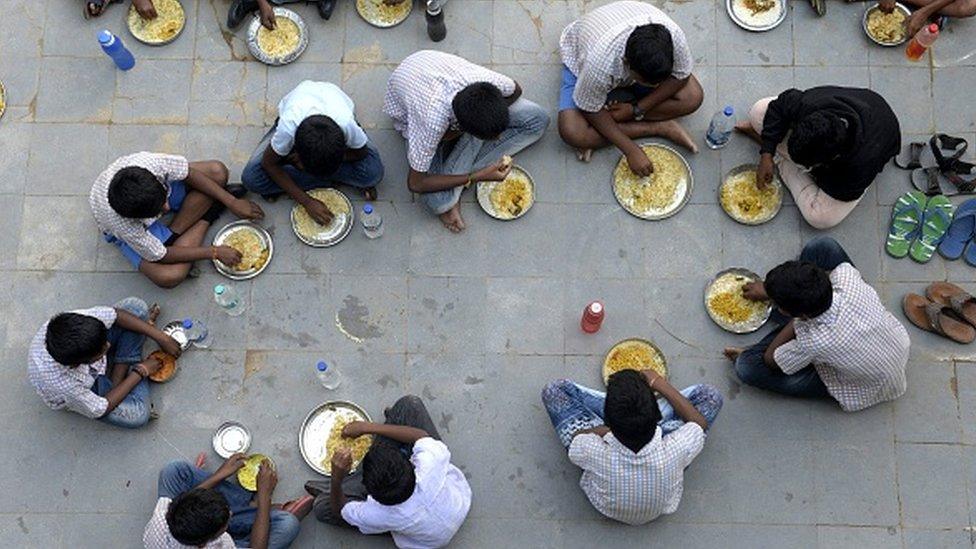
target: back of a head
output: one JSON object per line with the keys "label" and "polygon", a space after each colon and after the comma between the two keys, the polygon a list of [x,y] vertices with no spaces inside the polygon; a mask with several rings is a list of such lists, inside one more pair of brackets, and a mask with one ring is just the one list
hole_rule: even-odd
{"label": "back of a head", "polygon": [[827,311],[832,303],[833,289],[828,273],[811,262],[789,261],[774,268],[768,273],[764,283],[766,293],[775,304],[791,316],[813,318]]}
{"label": "back of a head", "polygon": [[369,495],[378,502],[384,505],[395,505],[406,501],[413,493],[415,486],[415,474],[413,464],[402,454],[398,448],[388,444],[375,444],[365,456],[362,463],[363,483]]}
{"label": "back of a head", "polygon": [[161,214],[167,198],[166,190],[158,179],[147,169],[136,166],[121,168],[114,176],[108,187],[108,201],[113,210],[124,217],[136,219],[151,218]]}
{"label": "back of a head", "polygon": [[329,117],[322,115],[314,115],[305,118],[299,125],[296,131],[294,143],[294,149],[302,164],[303,169],[315,176],[326,177],[335,173],[341,165],[347,148],[344,134],[341,128]]}
{"label": "back of a head", "polygon": [[484,82],[478,82],[467,86],[456,94],[452,101],[452,109],[462,130],[481,140],[495,140],[507,128],[510,121],[509,108],[508,102],[499,89],[490,83]]}
{"label": "back of a head", "polygon": [[171,502],[166,515],[166,520],[171,536],[182,544],[192,546],[201,546],[215,539],[226,530],[230,517],[230,509],[224,496],[214,489],[201,489],[197,488],[184,493]]}
{"label": "back of a head", "polygon": [[788,151],[792,160],[803,166],[810,167],[827,163],[833,160],[842,153],[848,139],[848,129],[841,117],[829,112],[816,111],[800,119],[793,128],[787,143]]}
{"label": "back of a head", "polygon": [[615,438],[635,453],[640,451],[653,437],[661,417],[656,398],[643,375],[635,370],[626,369],[611,375],[608,381],[604,412],[604,419]]}
{"label": "back of a head", "polygon": [[71,366],[90,363],[103,351],[107,338],[107,328],[99,319],[86,315],[68,312],[58,314],[48,322],[45,337],[45,347],[52,358],[62,365]]}
{"label": "back of a head", "polygon": [[635,28],[627,40],[625,52],[625,58],[630,69],[634,70],[645,83],[654,84],[660,83],[669,77],[673,71],[673,43],[671,35],[667,28],[662,25],[653,23]]}

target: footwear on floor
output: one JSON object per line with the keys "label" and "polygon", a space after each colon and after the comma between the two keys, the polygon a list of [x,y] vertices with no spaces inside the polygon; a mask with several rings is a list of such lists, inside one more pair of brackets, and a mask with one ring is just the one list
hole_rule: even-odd
{"label": "footwear on floor", "polygon": [[335,7],[335,0],[317,0],[317,6],[318,12],[321,18],[328,21],[331,17]]}
{"label": "footwear on floor", "polygon": [[244,197],[247,193],[247,189],[243,185],[239,183],[227,184],[226,189],[230,194],[236,198],[240,198]]}
{"label": "footwear on floor", "polygon": [[952,220],[953,207],[948,198],[942,195],[930,197],[926,205],[918,238],[913,241],[908,252],[912,259],[920,263],[927,263],[944,237]]}
{"label": "footwear on floor", "polygon": [[919,233],[927,198],[921,191],[910,191],[898,198],[893,208],[891,220],[889,224],[885,248],[888,254],[896,258],[903,258],[908,255],[912,241],[916,239]]}
{"label": "footwear on floor", "polygon": [[967,344],[976,340],[976,328],[954,317],[951,308],[933,302],[922,296],[910,293],[905,295],[902,305],[904,314],[909,321],[920,329],[937,334],[962,344]]}
{"label": "footwear on floor", "polygon": [[434,42],[440,42],[446,37],[447,31],[444,19],[444,15],[442,10],[438,10],[438,12],[434,14],[426,11],[427,32],[430,39]]}
{"label": "footwear on floor", "polygon": [[229,9],[227,19],[227,27],[230,29],[236,29],[250,13],[252,13],[258,9],[258,5],[257,0],[234,0]]}
{"label": "footwear on floor", "polygon": [[944,238],[938,247],[939,254],[950,260],[956,260],[963,256],[965,250],[973,241],[976,230],[976,199],[970,199],[963,203],[956,209],[951,223]]}
{"label": "footwear on floor", "polygon": [[909,169],[913,170],[921,167],[920,158],[926,144],[921,142],[914,142],[907,144],[903,149],[894,159],[894,164],[898,167],[904,169]]}
{"label": "footwear on floor", "polygon": [[826,4],[825,0],[810,0],[810,3],[817,15],[823,17],[826,13]]}
{"label": "footwear on floor", "polygon": [[976,298],[962,288],[954,284],[947,282],[934,282],[927,287],[925,291],[926,297],[931,301],[950,308],[960,318],[976,328]]}

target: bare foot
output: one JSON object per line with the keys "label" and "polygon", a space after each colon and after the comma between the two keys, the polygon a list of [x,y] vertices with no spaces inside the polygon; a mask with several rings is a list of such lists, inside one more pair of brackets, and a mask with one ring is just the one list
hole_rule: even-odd
{"label": "bare foot", "polygon": [[735,126],[735,131],[744,135],[757,142],[761,142],[761,138],[758,132],[752,126],[751,122],[747,121],[739,121]]}
{"label": "bare foot", "polygon": [[449,211],[439,215],[439,217],[446,228],[452,232],[459,233],[464,230],[466,226],[460,212],[460,203],[458,203]]}
{"label": "bare foot", "polygon": [[160,307],[158,303],[153,303],[149,308],[147,318],[147,323],[154,326],[157,319],[161,312]]}
{"label": "bare foot", "polygon": [[698,148],[690,134],[675,120],[663,121],[647,122],[648,126],[648,133],[651,135],[659,136],[669,140],[680,146],[684,147],[694,153],[698,153]]}
{"label": "bare foot", "polygon": [[576,149],[576,155],[578,160],[585,163],[589,163],[594,149]]}
{"label": "bare foot", "polygon": [[723,352],[724,356],[730,360],[730,361],[735,362],[742,353],[744,349],[736,347],[726,347]]}
{"label": "bare foot", "polygon": [[196,458],[194,466],[201,469],[205,466],[207,454],[201,451]]}

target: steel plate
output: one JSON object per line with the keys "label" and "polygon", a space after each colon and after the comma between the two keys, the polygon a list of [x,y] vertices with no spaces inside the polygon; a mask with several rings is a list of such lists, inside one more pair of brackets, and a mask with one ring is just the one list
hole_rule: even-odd
{"label": "steel plate", "polygon": [[512,171],[517,171],[521,173],[528,179],[531,195],[531,201],[528,207],[524,208],[518,215],[513,216],[509,216],[496,211],[490,199],[491,193],[498,184],[503,183],[496,181],[482,181],[477,184],[477,200],[482,209],[490,216],[499,220],[508,221],[517,219],[525,215],[532,207],[536,201],[536,194],[534,180],[531,175],[523,168],[517,165],[512,165]]}
{"label": "steel plate", "polygon": [[257,269],[251,269],[240,271],[228,266],[217,260],[212,261],[217,271],[228,278],[234,280],[247,280],[255,277],[262,273],[268,266],[271,262],[273,256],[274,250],[273,240],[265,228],[250,221],[244,220],[239,220],[230,223],[221,228],[216,234],[213,241],[213,246],[218,246],[222,245],[229,234],[237,230],[249,230],[256,234],[263,242],[268,251],[268,257],[263,266]]}
{"label": "steel plate", "polygon": [[[306,417],[301,426],[298,439],[299,448],[302,456],[308,466],[317,472],[328,477],[330,473],[320,464],[326,455],[326,443],[338,412],[344,412],[353,413],[363,421],[372,421],[368,413],[362,408],[353,402],[341,400],[323,402],[311,410]],[[359,467],[359,462],[354,462],[350,472],[354,471]]]}
{"label": "steel plate", "polygon": [[737,325],[727,322],[716,315],[708,305],[708,301],[713,285],[718,279],[727,274],[731,274],[744,277],[743,283],[761,280],[759,275],[749,270],[742,268],[729,268],[719,272],[706,284],[704,292],[704,302],[705,308],[710,318],[721,328],[732,333],[743,334],[754,332],[763,326],[768,320],[772,312],[772,303],[768,304],[765,313],[762,317],[758,317],[748,322]]}
{"label": "steel plate", "polygon": [[163,333],[172,337],[176,340],[180,347],[181,351],[185,351],[191,346],[191,342],[188,339],[182,324],[182,320],[175,320],[166,324],[161,330]]}
{"label": "steel plate", "polygon": [[745,30],[753,32],[763,32],[771,30],[780,25],[786,18],[788,10],[788,0],[780,0],[780,14],[774,22],[766,25],[755,25],[743,20],[736,14],[733,6],[734,0],[726,0],[726,6],[727,14],[734,23]]}
{"label": "steel plate", "polygon": [[298,209],[301,205],[296,204],[291,211],[291,224],[294,232],[300,241],[310,246],[317,247],[328,247],[338,244],[350,233],[355,220],[355,214],[350,200],[340,191],[330,188],[325,189],[314,189],[308,194],[314,198],[324,192],[337,193],[345,202],[349,212],[336,215],[332,223],[321,232],[313,235],[304,235],[299,232],[296,217]]}
{"label": "steel plate", "polygon": [[[614,166],[611,172],[611,188],[615,198],[622,208],[632,215],[641,219],[654,221],[668,218],[678,213],[690,200],[694,185],[693,175],[690,166],[682,155],[672,147],[658,143],[640,143],[639,146],[644,150],[651,148],[658,148],[666,150],[679,158],[684,166],[686,174],[686,181],[682,197],[667,209],[660,212],[640,212],[632,209],[618,193],[615,176],[617,166],[626,162],[626,157],[622,155],[619,161]],[[678,192],[682,192],[679,188]]]}
{"label": "steel plate", "polygon": [[388,9],[392,15],[388,17],[381,14],[379,10],[384,10],[383,0],[356,0],[356,7],[359,14],[367,23],[375,27],[382,28],[390,28],[398,25],[408,18],[413,8],[414,0],[406,0],[401,4]]}
{"label": "steel plate", "polygon": [[259,61],[268,65],[279,66],[291,63],[300,57],[307,47],[309,40],[309,34],[307,26],[302,17],[292,10],[279,7],[273,7],[276,18],[285,18],[295,22],[299,29],[300,33],[299,45],[294,51],[281,57],[271,57],[264,53],[257,44],[257,34],[261,24],[259,15],[255,14],[247,29],[247,46],[252,56]]}
{"label": "steel plate", "polygon": [[134,32],[130,22],[131,13],[136,12],[135,8],[131,5],[129,10],[126,10],[124,23],[130,34],[134,39],[143,44],[156,47],[159,46],[163,46],[171,43],[181,36],[186,26],[186,11],[182,3],[177,0],[177,4],[179,4],[180,8],[183,12],[182,23],[175,35],[168,39],[160,41],[154,41],[141,37],[135,32]]}
{"label": "steel plate", "polygon": [[[876,4],[867,8],[864,13],[862,19],[862,27],[867,37],[875,43],[882,46],[889,47],[897,46],[903,44],[909,40],[907,29],[903,37],[900,41],[890,42],[885,42],[874,37],[868,30],[868,18],[870,14],[879,9],[879,5]],[[896,2],[895,9],[904,13],[906,17],[905,22],[907,27],[908,21],[912,14],[910,9],[905,5]]]}
{"label": "steel plate", "polygon": [[213,436],[212,443],[214,451],[221,457],[226,459],[237,453],[246,453],[250,447],[251,439],[250,433],[246,427],[240,423],[232,421],[224,423],[218,427]]}
{"label": "steel plate", "polygon": [[763,224],[773,219],[779,212],[782,206],[784,187],[777,170],[775,170],[773,180],[771,184],[777,187],[779,191],[779,200],[775,208],[766,216],[752,220],[740,217],[726,208],[721,199],[722,191],[733,177],[747,171],[756,171],[758,166],[755,164],[742,164],[732,169],[726,173],[718,190],[718,201],[723,210],[731,218],[737,222],[746,225],[758,225]]}
{"label": "steel plate", "polygon": [[618,342],[611,347],[605,355],[601,370],[601,375],[605,384],[607,383],[611,373],[609,370],[609,359],[614,350],[622,346],[637,343],[645,345],[651,348],[661,359],[663,366],[663,371],[654,370],[666,379],[670,376],[669,375],[667,364],[667,359],[659,347],[649,340],[641,338],[628,338]]}

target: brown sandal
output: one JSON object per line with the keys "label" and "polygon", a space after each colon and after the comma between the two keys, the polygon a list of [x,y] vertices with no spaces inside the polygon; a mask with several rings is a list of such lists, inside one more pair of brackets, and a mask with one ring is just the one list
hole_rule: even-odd
{"label": "brown sandal", "polygon": [[958,343],[967,344],[976,340],[976,328],[952,317],[952,308],[931,301],[922,296],[915,294],[906,294],[902,304],[904,314],[909,321],[920,329],[941,335]]}
{"label": "brown sandal", "polygon": [[371,187],[362,189],[362,193],[365,200],[371,202],[377,200],[378,194],[375,186]]}
{"label": "brown sandal", "polygon": [[926,287],[926,297],[930,300],[941,305],[949,307],[961,318],[970,324],[976,327],[976,298],[958,286],[954,284],[946,282],[935,282]]}

